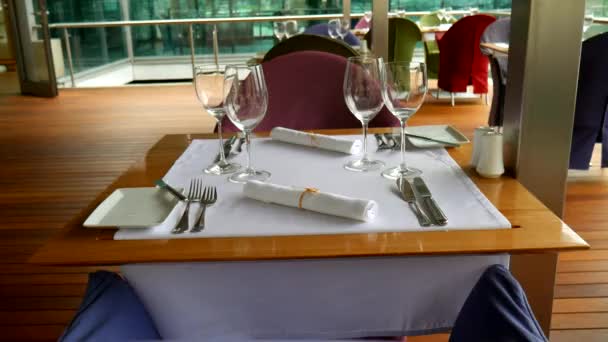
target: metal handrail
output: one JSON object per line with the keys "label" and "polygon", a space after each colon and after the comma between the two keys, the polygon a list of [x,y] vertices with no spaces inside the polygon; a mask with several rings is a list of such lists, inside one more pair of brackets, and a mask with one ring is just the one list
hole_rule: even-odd
{"label": "metal handrail", "polygon": [[[96,28],[113,27],[136,26],[163,25],[183,25],[206,24],[234,23],[251,22],[262,22],[285,21],[296,20],[294,21],[328,20],[344,17],[342,13],[336,13],[334,14],[304,15],[270,16],[248,17],[209,18],[173,19],[136,20],[114,21],[86,22],[80,23],[57,23],[49,24],[49,29],[72,28]],[[400,15],[409,16],[420,16],[432,13],[431,11],[413,11],[411,12],[399,13],[393,12],[389,13],[389,17],[396,17]],[[460,15],[469,14],[471,11],[450,11],[449,13],[453,15]],[[351,13],[350,18],[360,18],[364,16],[364,13]]]}

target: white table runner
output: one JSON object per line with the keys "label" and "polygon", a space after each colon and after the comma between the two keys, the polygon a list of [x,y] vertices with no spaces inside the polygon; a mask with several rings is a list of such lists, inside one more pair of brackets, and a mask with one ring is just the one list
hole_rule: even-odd
{"label": "white table runner", "polygon": [[[183,207],[177,206],[165,223],[155,227],[139,229],[120,229],[113,237],[118,240],[256,236],[394,232],[429,230],[490,229],[510,228],[510,223],[485,197],[444,149],[407,151],[406,157],[409,164],[424,171],[423,176],[438,203],[449,218],[448,226],[424,228],[420,227],[413,213],[399,195],[394,182],[380,176],[380,172],[361,173],[346,171],[342,166],[354,156],[264,139],[255,139],[253,145],[253,166],[270,171],[272,175],[269,181],[280,184],[316,188],[324,191],[353,197],[376,200],[380,206],[378,216],[373,222],[362,222],[261,202],[243,197],[241,185],[230,183],[225,176],[202,175],[202,170],[211,163],[217,152],[217,140],[194,140],[165,176],[163,180],[176,187],[186,187],[192,177],[203,177],[205,185],[218,185],[218,202],[207,210],[206,229],[200,233],[175,235],[170,232]],[[387,166],[397,165],[400,161],[399,151],[371,152],[372,157],[385,161]],[[240,155],[233,159],[243,165],[247,162],[244,150]],[[370,143],[370,150],[375,151],[375,143]],[[350,136],[353,140],[359,136]]]}

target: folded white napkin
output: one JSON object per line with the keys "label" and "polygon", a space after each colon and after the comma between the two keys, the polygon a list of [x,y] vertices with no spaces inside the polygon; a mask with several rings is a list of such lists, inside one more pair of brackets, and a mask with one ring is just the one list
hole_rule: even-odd
{"label": "folded white napkin", "polygon": [[358,154],[361,152],[363,145],[361,140],[350,140],[338,137],[304,132],[281,127],[276,127],[271,130],[271,139],[284,142],[307,146],[349,154]]}
{"label": "folded white napkin", "polygon": [[321,213],[364,221],[371,221],[377,216],[378,208],[377,202],[370,200],[360,199],[329,193],[324,193],[312,188],[300,188],[256,181],[250,181],[245,184],[243,189],[244,195],[250,198],[265,202],[304,209]]}

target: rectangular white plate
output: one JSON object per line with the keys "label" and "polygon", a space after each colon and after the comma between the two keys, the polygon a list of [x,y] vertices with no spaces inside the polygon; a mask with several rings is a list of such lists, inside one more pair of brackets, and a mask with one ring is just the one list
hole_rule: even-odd
{"label": "rectangular white plate", "polygon": [[[429,125],[427,126],[410,126],[405,129],[407,133],[426,137],[454,143],[459,145],[470,142],[469,139],[453,127],[449,125]],[[420,148],[432,148],[447,147],[444,144],[426,140],[408,137],[408,139],[413,146]]]}
{"label": "rectangular white plate", "polygon": [[86,227],[96,228],[111,227],[132,228],[142,228],[157,225],[163,222],[178,202],[168,191],[158,188],[149,187],[145,188],[127,188],[117,189],[100,204],[87,219],[83,225]]}

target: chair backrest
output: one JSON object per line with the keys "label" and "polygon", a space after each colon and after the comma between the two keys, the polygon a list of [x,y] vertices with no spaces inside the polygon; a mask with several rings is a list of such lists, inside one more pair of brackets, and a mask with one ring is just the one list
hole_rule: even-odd
{"label": "chair backrest", "polygon": [[[346,58],[328,53],[313,51],[301,51],[282,56],[262,64],[269,95],[268,109],[265,117],[254,131],[267,131],[278,126],[301,130],[315,129],[358,128],[362,125],[351,113],[345,103],[343,95],[343,81],[347,63]],[[397,121],[384,106],[379,114],[370,123],[371,127],[399,126]],[[229,132],[239,131],[226,116],[223,121],[224,129]]]}
{"label": "chair backrest", "polygon": [[269,50],[264,57],[263,62],[266,62],[283,55],[298,51],[319,51],[338,55],[346,58],[356,56],[358,55],[357,51],[347,44],[341,41],[327,37],[317,35],[299,34],[283,41],[279,43]]}
{"label": "chair backrest", "polygon": [[[410,20],[405,18],[389,18],[389,50],[388,61],[412,61],[414,51],[417,42],[422,40],[422,34],[417,24]],[[372,29],[365,36],[366,41],[371,47],[372,41]]]}
{"label": "chair backrest", "polygon": [[481,53],[479,46],[480,42],[480,38],[487,26],[497,20],[492,16],[481,14],[469,16],[463,18],[458,21],[446,32],[438,43],[440,52],[440,62],[438,84],[441,89],[452,92],[465,92],[468,84],[472,84],[474,92],[478,94],[488,93],[488,87],[487,83],[489,59]]}
{"label": "chair backrest", "polygon": [[405,18],[391,18],[389,21],[389,61],[403,61],[408,62],[412,60],[415,47],[417,42],[422,40],[422,34],[417,24],[410,20]]}
{"label": "chair backrest", "polygon": [[[501,18],[488,25],[484,31],[480,38],[480,43],[509,43],[510,35],[510,18]],[[483,52],[487,55],[492,54],[492,51],[486,48],[481,48],[482,52]]]}
{"label": "chair backrest", "polygon": [[367,21],[365,17],[361,17],[355,26],[355,29],[367,29],[371,28],[371,19]]}
{"label": "chair backrest", "polygon": [[[497,20],[488,26],[483,33],[480,39],[480,43],[509,43],[510,37],[510,18],[502,18]],[[503,56],[497,55],[495,58],[500,71],[500,77],[503,84],[506,84],[506,80],[508,68],[508,60],[507,56]],[[488,56],[495,54],[491,49],[480,47],[482,53]]]}
{"label": "chair backrest", "polygon": [[[328,26],[330,26],[326,23],[320,23],[307,27],[303,34],[317,35],[322,36],[329,37]],[[358,38],[351,32],[348,32],[343,41],[351,46],[359,46],[360,42]]]}
{"label": "chair backrest", "polygon": [[575,115],[570,162],[570,167],[578,169],[588,169],[594,145],[597,140],[602,141],[603,148],[602,157],[602,167],[608,166],[608,120],[606,120],[608,100],[608,56],[608,32],[586,39],[582,45]]}
{"label": "chair backrest", "polygon": [[432,13],[421,16],[420,21],[420,25],[424,27],[435,27],[440,25],[441,21],[438,16],[437,13]]}

